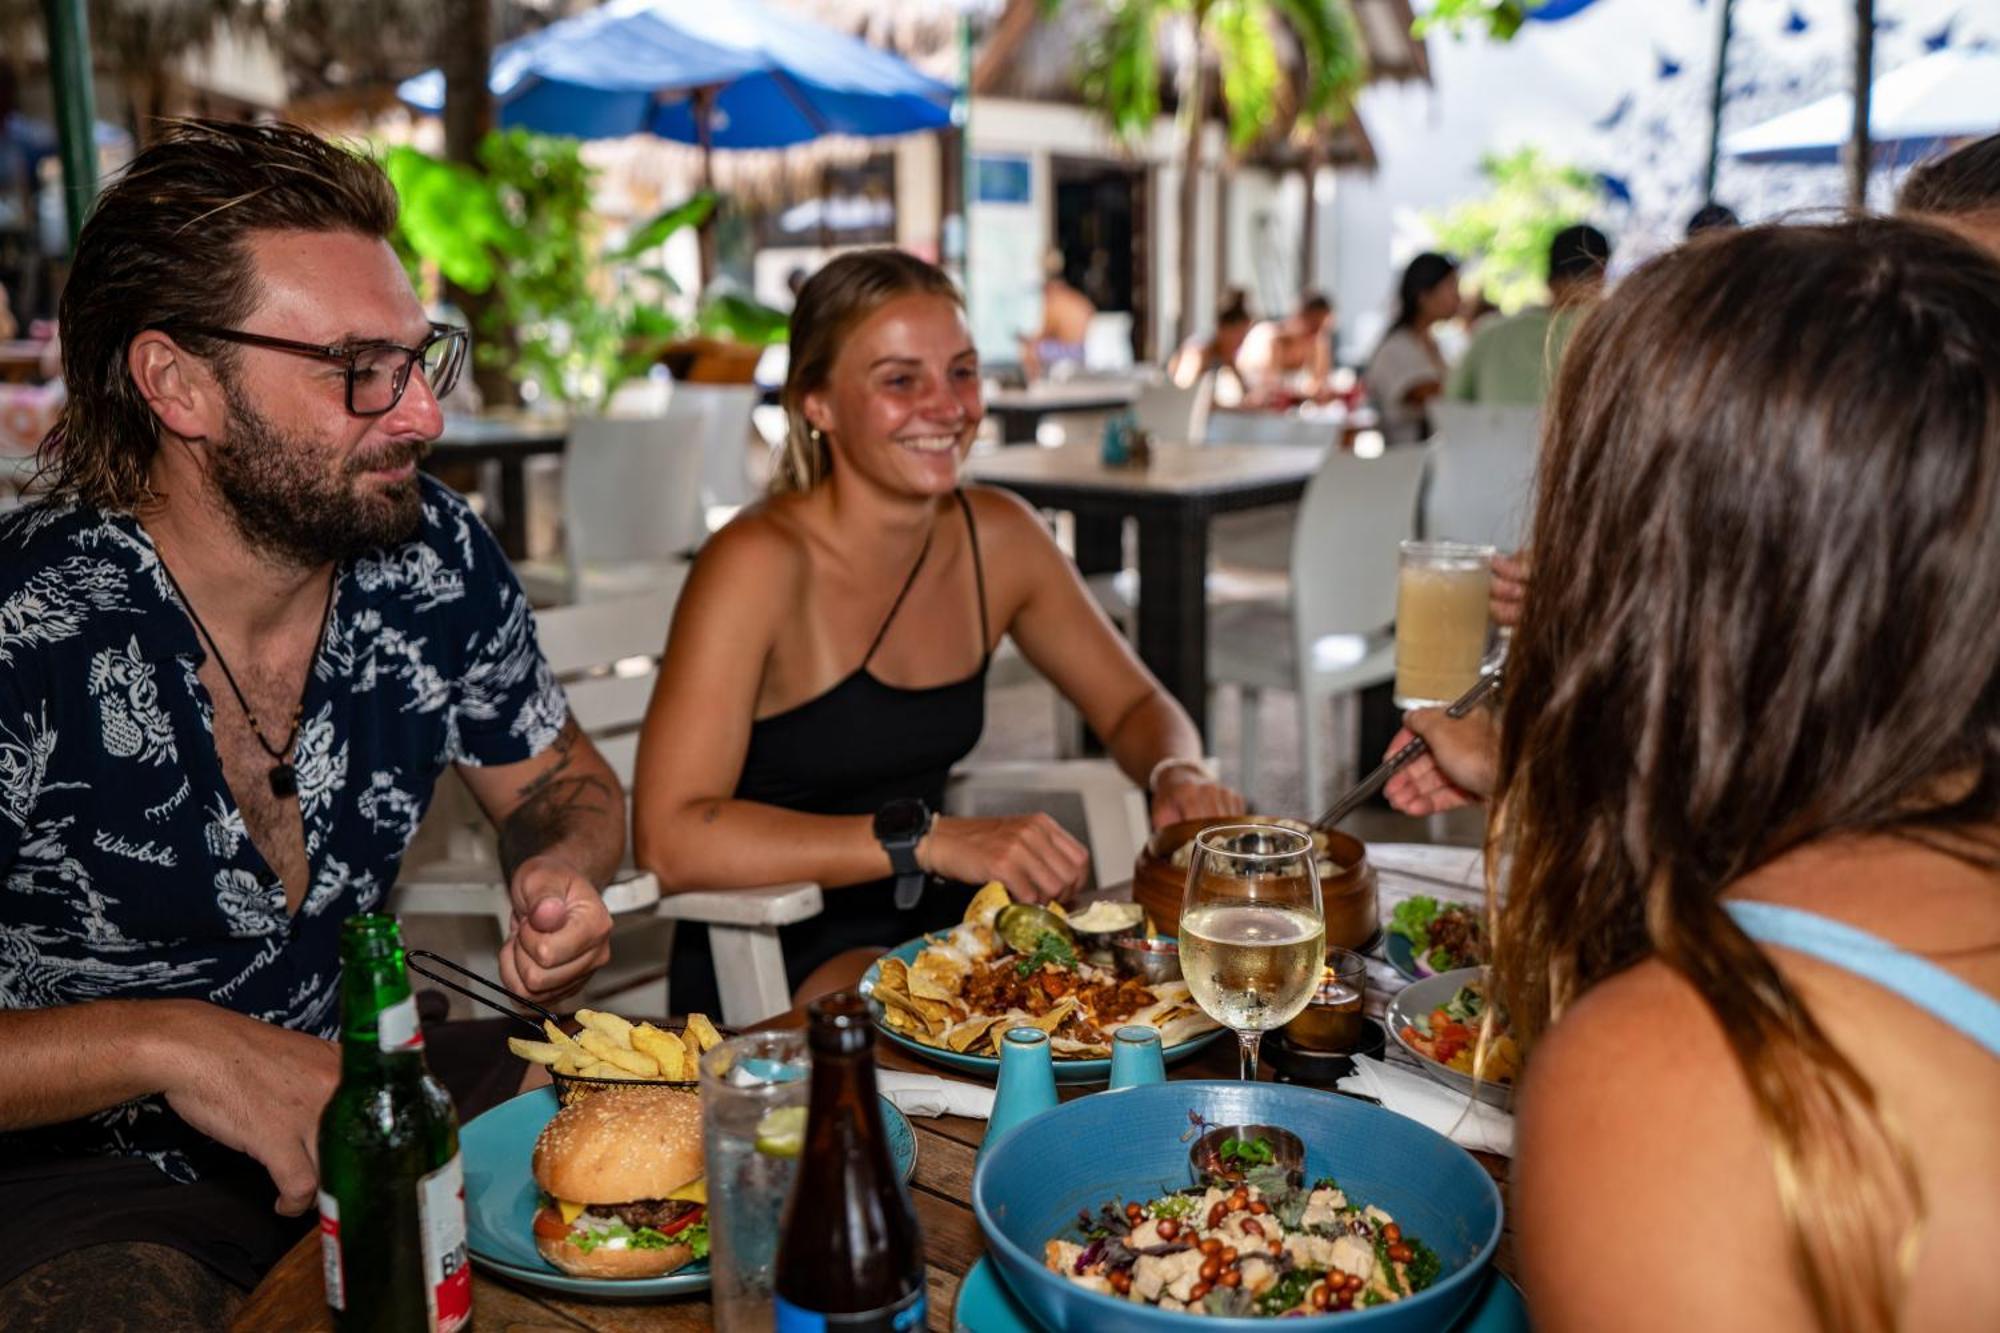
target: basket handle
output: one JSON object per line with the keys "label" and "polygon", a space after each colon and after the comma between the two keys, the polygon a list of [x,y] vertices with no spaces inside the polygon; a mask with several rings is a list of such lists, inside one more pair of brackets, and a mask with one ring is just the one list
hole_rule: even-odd
{"label": "basket handle", "polygon": [[524,1023],[540,1035],[544,1035],[540,1026],[525,1014],[508,1008],[489,996],[473,991],[419,964],[416,960],[421,959],[439,964],[505,997],[516,1005],[529,1010],[560,1026],[564,1020],[553,1011],[432,951],[426,950],[408,950],[406,956],[411,970],[457,993]]}

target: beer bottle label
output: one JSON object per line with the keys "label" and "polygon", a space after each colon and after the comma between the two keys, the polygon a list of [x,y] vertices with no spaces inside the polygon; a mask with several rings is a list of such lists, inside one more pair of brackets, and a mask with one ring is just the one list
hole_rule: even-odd
{"label": "beer bottle label", "polygon": [[422,1050],[424,1045],[414,994],[386,1007],[380,1011],[377,1022],[378,1044],[380,1051],[391,1053],[403,1053]]}
{"label": "beer bottle label", "polygon": [[339,1209],[337,1198],[322,1189],[318,1194],[325,1294],[328,1305],[337,1310],[345,1310],[344,1272],[340,1246]]}
{"label": "beer bottle label", "polygon": [[422,1243],[427,1301],[430,1308],[430,1327],[441,1333],[449,1333],[468,1326],[473,1303],[465,1214],[462,1159],[455,1153],[448,1163],[418,1181],[419,1224]]}
{"label": "beer bottle label", "polygon": [[776,1333],[830,1333],[834,1330],[870,1330],[876,1333],[916,1333],[927,1326],[927,1301],[925,1288],[919,1287],[892,1305],[861,1313],[822,1313],[802,1308],[779,1296],[775,1298]]}

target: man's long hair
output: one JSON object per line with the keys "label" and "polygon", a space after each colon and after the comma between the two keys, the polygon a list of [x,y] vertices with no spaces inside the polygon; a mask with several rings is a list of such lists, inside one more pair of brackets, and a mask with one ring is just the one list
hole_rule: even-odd
{"label": "man's long hair", "polygon": [[259,296],[248,241],[256,233],[278,231],[349,232],[386,239],[396,221],[397,201],[392,186],[376,164],[296,126],[191,120],[174,123],[104,190],[82,232],[58,312],[67,403],[39,449],[51,496],[116,511],[136,509],[149,498],[148,471],[158,445],[157,419],[128,372],[127,352],[135,335],[158,327],[227,374],[236,351],[227,344],[186,332],[186,326],[235,327],[257,307]]}

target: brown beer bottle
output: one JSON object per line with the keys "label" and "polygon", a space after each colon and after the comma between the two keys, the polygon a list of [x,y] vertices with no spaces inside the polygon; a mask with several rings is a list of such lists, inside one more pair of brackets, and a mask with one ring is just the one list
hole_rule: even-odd
{"label": "brown beer bottle", "polygon": [[893,1162],[877,1096],[872,1002],[855,992],[837,992],[809,1006],[812,1077],[804,1152],[781,1226],[775,1283],[776,1333],[828,1333],[832,1330],[907,1333],[926,1328],[926,1278],[918,1222]]}

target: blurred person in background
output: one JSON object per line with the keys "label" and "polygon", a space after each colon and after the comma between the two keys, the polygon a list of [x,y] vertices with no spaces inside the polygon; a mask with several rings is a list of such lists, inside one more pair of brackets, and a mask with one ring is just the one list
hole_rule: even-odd
{"label": "blurred person in background", "polygon": [[[221,1327],[248,1287],[304,1233],[316,1190],[317,1120],[339,1077],[339,925],[350,914],[381,909],[441,770],[451,763],[497,825],[515,923],[499,954],[504,984],[549,1001],[573,991],[606,956],[610,921],[598,893],[624,849],[620,785],[577,727],[537,645],[527,605],[497,545],[462,501],[416,469],[443,424],[436,399],[463,365],[465,331],[430,323],[389,243],[397,199],[377,166],[293,126],[187,122],[169,125],[100,196],[83,231],[60,309],[68,399],[41,450],[50,494],[0,517],[0,1165],[0,1329]],[[429,1043],[430,1065],[468,1110],[519,1088],[488,1030],[477,1044]]]}
{"label": "blurred person in background", "polygon": [[1918,166],[1910,172],[1898,193],[1897,210],[1901,215],[1927,221],[1951,230],[2000,257],[2000,133],[1972,142],[1943,157]]}
{"label": "blurred person in background", "polygon": [[1536,405],[1543,402],[1576,320],[1602,292],[1611,249],[1609,239],[1596,228],[1581,223],[1558,231],[1551,240],[1548,263],[1549,302],[1485,324],[1473,339],[1450,377],[1448,393],[1453,400],[1479,403]]}
{"label": "blurred person in background", "polygon": [[1245,399],[1244,377],[1238,366],[1238,356],[1254,322],[1245,292],[1238,287],[1227,292],[1217,314],[1215,331],[1208,339],[1192,338],[1177,353],[1169,370],[1170,379],[1182,388],[1193,386],[1205,373],[1218,376],[1216,399],[1227,407]]}
{"label": "blurred person in background", "polygon": [[1734,230],[1740,228],[1742,224],[1737,214],[1727,206],[1711,200],[1700,207],[1690,217],[1685,228],[1685,237],[1691,239],[1705,232]]}
{"label": "blurred person in background", "polygon": [[[792,321],[790,373],[782,395],[790,430],[771,496],[741,514],[703,547],[678,606],[640,744],[634,787],[635,854],[669,893],[815,881],[827,890],[822,915],[781,929],[789,979],[809,995],[814,971],[849,949],[879,950],[960,921],[972,888],[995,879],[1024,902],[1065,900],[1085,882],[1088,851],[1045,814],[977,819],[940,813],[948,774],[976,745],[984,726],[987,666],[1003,634],[1076,706],[1123,771],[1149,792],[1154,823],[1241,812],[1243,801],[1206,774],[1198,731],[1107,621],[1035,512],[1007,491],[961,485],[960,469],[983,413],[978,362],[957,290],[943,270],[900,251],[880,248],[841,255],[812,277]],[[680,930],[669,975],[675,1011],[714,1005],[715,984],[704,932]]]}
{"label": "blurred person in background", "polygon": [[1042,322],[1037,331],[1019,339],[1023,369],[1029,383],[1045,378],[1059,364],[1079,368],[1083,365],[1085,339],[1090,321],[1098,311],[1090,298],[1064,279],[1064,259],[1061,253],[1052,251],[1045,259]]}
{"label": "blurred person in background", "polygon": [[1257,323],[1246,335],[1236,360],[1249,402],[1282,404],[1300,398],[1318,401],[1328,394],[1332,362],[1332,338],[1335,326],[1333,302],[1317,290],[1303,293],[1295,310],[1281,320]]}
{"label": "blurred person in background", "polygon": [[1457,261],[1436,252],[1424,252],[1411,259],[1399,281],[1397,315],[1363,371],[1363,380],[1381,418],[1381,428],[1388,445],[1415,443],[1430,435],[1426,405],[1441,392],[1449,369],[1433,335],[1433,327],[1456,316],[1460,303]]}
{"label": "blurred person in background", "polygon": [[0,342],[17,338],[19,327],[12,309],[8,291],[4,283],[0,283]]}

